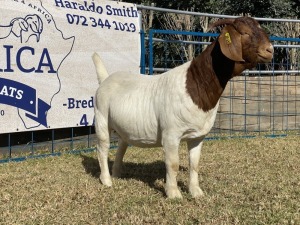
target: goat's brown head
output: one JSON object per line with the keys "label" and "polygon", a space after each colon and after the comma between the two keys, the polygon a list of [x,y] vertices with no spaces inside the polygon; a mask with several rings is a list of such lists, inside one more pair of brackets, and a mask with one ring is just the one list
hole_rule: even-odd
{"label": "goat's brown head", "polygon": [[228,58],[236,62],[239,62],[244,65],[245,68],[250,68],[254,67],[258,63],[263,63],[270,62],[272,59],[274,50],[268,36],[256,20],[250,17],[240,17],[235,19],[223,19],[218,21],[210,26],[213,27],[225,25],[220,34],[218,41],[220,45],[222,53]]}

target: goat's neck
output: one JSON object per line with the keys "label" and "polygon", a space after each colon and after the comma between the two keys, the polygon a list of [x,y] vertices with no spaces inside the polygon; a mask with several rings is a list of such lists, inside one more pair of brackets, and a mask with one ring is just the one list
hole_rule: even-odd
{"label": "goat's neck", "polygon": [[198,107],[206,112],[214,108],[218,102],[224,90],[229,79],[233,77],[240,69],[235,66],[235,62],[225,57],[222,53],[218,42],[214,42],[206,48],[207,49],[192,61],[187,73],[186,87],[188,93],[191,97],[193,101]]}

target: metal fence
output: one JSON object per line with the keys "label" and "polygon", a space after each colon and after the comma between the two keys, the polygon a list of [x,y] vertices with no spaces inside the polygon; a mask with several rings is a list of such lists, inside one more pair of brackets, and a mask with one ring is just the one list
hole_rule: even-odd
{"label": "metal fence", "polygon": [[[299,134],[300,128],[300,86],[300,73],[299,69],[300,61],[300,38],[292,38],[272,37],[270,38],[275,48],[274,58],[272,62],[267,64],[260,64],[252,70],[247,70],[240,77],[236,77],[230,80],[221,98],[218,113],[214,127],[208,138],[230,137],[243,136],[251,137],[263,134],[269,136],[285,135],[289,133]],[[188,48],[193,49],[194,54],[200,54],[209,42],[206,40],[214,38],[219,34],[210,33],[164,30],[150,30],[149,35],[146,41],[147,50],[143,61],[142,71],[149,74],[159,74],[187,61],[186,52]],[[293,51],[293,57],[291,60],[291,51]]]}
{"label": "metal fence", "polygon": [[[299,38],[279,37],[272,37],[271,39],[275,47],[275,56],[273,62],[267,65],[259,65],[254,70],[246,71],[243,75],[230,80],[221,98],[219,110],[214,127],[208,138],[235,137],[253,137],[259,135],[275,136],[280,135],[285,135],[289,133],[300,134],[300,72],[299,67],[300,63]],[[65,152],[74,153],[93,150],[95,146],[95,136],[94,127],[82,127],[8,134],[0,134],[0,162],[19,161],[34,157],[42,157],[50,155],[59,155]],[[158,74],[188,61],[186,50],[191,47],[194,55],[200,54],[206,46],[217,34],[213,33],[165,30],[147,30],[147,32],[141,31],[141,72],[145,74]],[[153,10],[157,13],[177,13],[195,16],[205,16],[213,18],[224,18],[233,16],[200,13],[165,9],[143,6],[138,6],[143,14]],[[264,18],[255,18],[268,23],[283,23],[287,22],[300,23],[300,20],[288,20]],[[112,138],[112,145],[116,147],[116,139]]]}

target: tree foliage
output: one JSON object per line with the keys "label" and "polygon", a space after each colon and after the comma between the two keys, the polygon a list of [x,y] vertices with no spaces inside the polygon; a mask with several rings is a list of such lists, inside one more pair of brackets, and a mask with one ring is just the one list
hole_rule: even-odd
{"label": "tree foliage", "polygon": [[[123,1],[145,5],[154,5],[161,8],[175,9],[205,13],[240,16],[247,15],[254,17],[267,18],[273,18],[296,19],[300,18],[300,0],[245,0],[241,1],[231,0],[188,0],[182,1],[160,0],[125,0]],[[206,32],[209,24],[215,19],[211,17],[183,15],[145,10],[143,13],[143,30],[146,31],[151,28],[158,29],[181,30]],[[265,29],[269,31],[270,35],[275,36],[297,38],[300,36],[300,23],[282,22],[261,22],[261,24]],[[168,52],[168,55],[172,55],[174,57],[173,62],[177,60],[190,60],[197,50],[191,44],[184,47],[181,46],[177,48],[174,44],[171,49],[175,52]],[[291,61],[291,65],[296,64],[299,56],[296,54],[295,49],[288,52],[282,52],[278,49],[275,53],[284,62],[288,59]],[[166,47],[161,44],[157,44],[156,58],[159,66],[160,62],[165,62],[166,53],[162,50]],[[195,41],[194,37],[178,35],[174,39],[185,42]],[[211,41],[204,38],[200,41]]]}
{"label": "tree foliage", "polygon": [[241,15],[245,14],[257,17],[287,18],[300,18],[300,4],[299,0],[245,0],[241,1],[231,0],[188,0],[182,1],[160,0],[124,0],[127,2],[146,5],[151,5],[152,2],[158,7],[173,9],[188,10],[193,10],[199,12],[220,14],[235,15]]}

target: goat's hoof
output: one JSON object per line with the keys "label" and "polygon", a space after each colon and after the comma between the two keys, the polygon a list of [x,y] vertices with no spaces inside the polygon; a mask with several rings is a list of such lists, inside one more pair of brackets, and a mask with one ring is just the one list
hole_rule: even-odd
{"label": "goat's hoof", "polygon": [[112,177],[116,178],[120,178],[121,176],[121,172],[119,171],[114,171],[113,169],[112,176]]}
{"label": "goat's hoof", "polygon": [[170,188],[166,189],[166,194],[168,198],[172,199],[179,198],[177,199],[182,199],[182,195],[178,188]]}
{"label": "goat's hoof", "polygon": [[198,198],[204,195],[203,191],[199,188],[201,187],[197,187],[197,186],[195,187],[191,187],[190,186],[189,191],[193,198]]}
{"label": "goat's hoof", "polygon": [[111,187],[112,186],[112,182],[110,176],[109,178],[105,178],[100,176],[101,183],[106,186]]}

